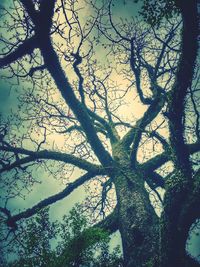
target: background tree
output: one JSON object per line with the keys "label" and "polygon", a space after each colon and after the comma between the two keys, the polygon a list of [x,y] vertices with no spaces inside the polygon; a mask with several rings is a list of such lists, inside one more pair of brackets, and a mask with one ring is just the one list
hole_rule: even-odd
{"label": "background tree", "polygon": [[9,264],[5,264],[5,266],[55,266],[56,260],[56,256],[55,252],[52,252],[51,247],[50,240],[55,237],[57,230],[57,225],[49,221],[48,209],[44,209],[39,212],[35,218],[32,218],[28,221],[23,223],[18,230],[18,232],[15,232],[15,237],[11,244],[10,250],[15,256],[16,260]]}
{"label": "background tree", "polygon": [[[197,42],[198,28],[197,1],[173,1],[173,11],[166,5],[167,15],[164,21],[159,18],[159,29],[151,14],[152,21],[156,26],[150,26],[138,19],[120,19],[113,15],[115,8],[114,1],[103,2],[87,1],[80,3],[78,1],[32,0],[13,1],[9,9],[1,8],[2,27],[6,29],[6,34],[2,35],[2,56],[0,60],[0,66],[3,70],[3,77],[9,77],[20,85],[18,113],[2,117],[1,136],[1,187],[6,190],[2,198],[3,205],[0,209],[3,220],[10,229],[6,239],[16,229],[19,221],[30,217],[43,208],[66,197],[78,187],[90,181],[93,186],[85,204],[86,208],[92,210],[94,217],[99,220],[98,226],[113,232],[119,229],[122,239],[124,266],[158,266],[162,267],[183,266],[198,266],[197,262],[187,255],[185,248],[189,230],[192,224],[199,216],[200,193],[198,161],[193,155],[200,150],[199,136],[198,87]],[[24,194],[25,189],[30,190],[38,180],[35,174],[39,167],[57,178],[61,177],[67,184],[64,190],[39,202],[30,208],[12,215],[8,206],[11,198]],[[76,173],[77,168],[81,170],[81,176],[73,181],[68,178],[71,173]],[[149,4],[145,1],[143,13],[149,18]],[[156,202],[162,212],[160,219],[156,213]],[[160,187],[164,189],[164,200],[159,192]],[[172,16],[175,11],[181,15]],[[151,203],[153,196],[155,201]]]}
{"label": "background tree", "polygon": [[12,251],[15,255],[16,260],[12,260],[12,262],[4,265],[4,266],[15,267],[22,266],[20,267],[31,266],[50,266],[54,267],[59,266],[100,266],[104,267],[121,266],[121,260],[118,247],[117,246],[111,254],[108,247],[109,240],[109,233],[99,228],[89,227],[86,219],[83,215],[80,207],[77,206],[70,211],[68,216],[64,216],[62,223],[57,222],[53,223],[49,220],[48,209],[43,209],[35,216],[23,223],[15,236],[15,239],[12,243]]}

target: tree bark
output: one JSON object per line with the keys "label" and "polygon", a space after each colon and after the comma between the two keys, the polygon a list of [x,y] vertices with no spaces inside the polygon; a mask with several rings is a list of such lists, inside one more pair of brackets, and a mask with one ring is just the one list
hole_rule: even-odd
{"label": "tree bark", "polygon": [[[119,175],[116,179],[117,181],[116,186],[118,202],[119,222],[119,229],[121,234],[124,256],[124,262],[125,266],[130,267],[136,267],[140,266],[142,267],[150,265],[155,267],[158,260],[158,254],[157,256],[158,248],[157,246],[158,242],[158,228],[157,219],[151,206],[146,192],[136,183],[130,182],[125,175]],[[127,169],[126,173],[129,177],[128,170]],[[134,178],[138,178],[136,175]]]}
{"label": "tree bark", "polygon": [[188,204],[188,198],[193,194],[193,190],[195,186],[190,163],[189,155],[184,138],[184,126],[183,122],[184,108],[184,103],[188,88],[191,86],[197,53],[198,27],[197,0],[188,1],[184,0],[182,1],[177,1],[182,15],[183,23],[182,37],[181,54],[178,66],[175,82],[168,100],[169,118],[170,140],[171,150],[170,154],[175,167],[174,175],[170,177],[166,184],[166,189],[164,205],[164,209],[161,220],[161,239],[160,265],[163,267],[187,267],[198,266],[197,263],[188,257],[185,250],[186,242],[190,225],[182,223],[185,219],[182,215],[183,212],[186,217],[191,216],[190,212],[186,213],[184,212]]}
{"label": "tree bark", "polygon": [[117,196],[118,220],[119,229],[121,234],[124,258],[124,266],[129,267],[134,267],[157,266],[158,258],[158,239],[159,235],[158,226],[158,218],[151,204],[147,193],[144,187],[144,178],[139,173],[134,173],[130,166],[130,161],[123,148],[118,145],[113,149],[113,155],[117,163],[114,172],[114,182]]}

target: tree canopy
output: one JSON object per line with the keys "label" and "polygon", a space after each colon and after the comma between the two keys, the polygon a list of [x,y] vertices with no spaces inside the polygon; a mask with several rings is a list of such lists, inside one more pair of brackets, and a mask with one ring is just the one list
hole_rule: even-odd
{"label": "tree canopy", "polygon": [[[105,236],[119,230],[122,239],[123,259],[123,266],[136,267],[188,267],[199,266],[198,261],[187,254],[186,245],[191,225],[199,218],[200,193],[199,156],[200,147],[199,120],[199,70],[197,57],[198,51],[198,9],[196,0],[168,1],[137,1],[137,6],[133,1],[57,0],[13,0],[7,5],[2,5],[0,10],[2,31],[0,64],[2,80],[10,90],[10,97],[14,99],[9,108],[3,106],[1,117],[0,136],[0,184],[2,192],[0,212],[3,236],[2,240],[6,246],[15,239],[21,225],[47,207],[74,194],[79,187],[86,186],[85,199],[82,205],[88,219],[95,230],[90,226],[88,231],[89,237],[86,247],[99,241],[98,236]],[[51,178],[67,186],[50,196],[44,188],[43,197],[20,211],[12,208],[14,199],[26,198],[39,182],[48,185]],[[66,254],[64,259],[70,258],[70,250],[74,245],[74,238],[70,245],[65,243]],[[49,228],[47,236],[41,231],[46,240],[50,238],[51,232]],[[79,244],[82,237],[80,230],[76,236]],[[78,232],[81,220],[81,216],[78,225],[72,226]],[[42,219],[49,222],[48,215]],[[82,266],[80,262],[75,265],[70,266]],[[42,221],[37,227],[42,227]]]}

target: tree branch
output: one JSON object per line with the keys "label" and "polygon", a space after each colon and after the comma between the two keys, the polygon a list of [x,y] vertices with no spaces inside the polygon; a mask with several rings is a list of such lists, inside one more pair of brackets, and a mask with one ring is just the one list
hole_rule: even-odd
{"label": "tree branch", "polygon": [[111,233],[113,233],[118,230],[118,211],[116,206],[114,210],[111,214],[110,214],[104,219],[98,223],[94,225],[94,227],[98,227],[103,229]]}
{"label": "tree branch", "polygon": [[38,15],[40,13],[36,12],[36,11],[32,0],[20,0],[20,1],[24,7],[30,17],[34,24],[36,24],[37,23]]}
{"label": "tree branch", "polygon": [[36,37],[34,36],[26,40],[24,40],[22,44],[17,47],[14,51],[0,59],[0,68],[2,68],[20,59],[24,56],[28,54],[31,54],[36,47],[37,49],[38,43],[37,45]]}
{"label": "tree branch", "polygon": [[164,96],[161,96],[152,103],[147,110],[144,115],[128,133],[123,137],[122,142],[126,148],[129,148],[132,142],[133,144],[133,148],[131,154],[131,161],[133,165],[134,163],[136,158],[136,154],[138,149],[138,147],[141,137],[142,133],[145,129],[145,128],[158,114],[164,105],[165,101],[165,100]]}
{"label": "tree branch", "polygon": [[103,169],[100,165],[93,164],[83,159],[77,157],[70,154],[60,152],[44,150],[40,151],[33,151],[21,148],[9,147],[4,146],[0,146],[0,150],[5,151],[21,154],[30,156],[19,160],[8,166],[4,166],[5,170],[0,170],[2,171],[9,170],[13,168],[29,162],[34,161],[38,159],[50,159],[67,163],[88,171],[96,171],[101,169],[103,173]]}
{"label": "tree branch", "polygon": [[[64,190],[58,193],[43,200],[35,205],[35,206],[15,215],[8,217],[7,221],[6,222],[8,226],[12,227],[16,227],[16,222],[22,219],[31,217],[32,216],[37,213],[37,212],[43,208],[55,203],[56,202],[60,200],[61,200],[69,195],[76,189],[83,184],[88,181],[95,176],[100,174],[97,172],[88,172],[79,178],[74,182],[69,184]],[[0,210],[1,211],[3,212],[2,208]]]}
{"label": "tree branch", "polygon": [[184,141],[184,129],[183,120],[185,100],[188,88],[190,88],[192,81],[195,67],[195,63],[197,55],[198,49],[198,26],[197,1],[193,0],[188,3],[188,1],[180,1],[180,9],[182,14],[183,22],[182,40],[181,55],[179,62],[175,81],[172,89],[169,95],[168,100],[168,111],[170,135],[171,151],[173,157],[174,163],[183,174],[189,178],[191,175],[191,169],[189,161],[189,154],[187,150],[187,147]]}
{"label": "tree branch", "polygon": [[[36,29],[36,34],[39,47],[43,56],[44,62],[49,72],[54,80],[56,85],[65,101],[72,110],[75,115],[79,121],[82,127],[85,132],[89,142],[92,148],[100,161],[103,165],[107,167],[111,167],[113,160],[112,158],[99,139],[96,132],[92,122],[88,114],[86,109],[80,102],[76,97],[71,86],[62,69],[57,55],[53,48],[50,37],[50,33],[49,33],[52,22],[53,11],[55,2],[54,0],[47,1],[45,0],[41,2],[41,6],[40,15],[38,23],[33,18],[33,23],[35,23]],[[21,0],[23,5],[25,6],[26,10],[31,18],[33,14],[33,7],[30,0],[28,1]],[[26,53],[28,49],[22,49],[23,53],[17,56],[10,58],[9,63],[10,63]],[[22,44],[22,48],[24,48],[24,44]],[[32,44],[31,47],[32,50]]]}
{"label": "tree branch", "polygon": [[[159,155],[158,155],[144,163],[140,165],[139,164],[139,169],[140,168],[145,171],[146,169],[147,173],[155,170],[168,161],[172,160],[171,157],[170,153],[169,153],[166,151]],[[187,148],[189,152],[189,154],[193,154],[200,151],[200,143],[198,142],[199,143],[189,144],[188,143]]]}
{"label": "tree branch", "polygon": [[145,174],[145,180],[150,187],[150,188],[154,190],[155,188],[160,187],[164,188],[165,186],[165,180],[162,176],[155,172],[155,171],[150,173],[150,172],[147,171]]}
{"label": "tree branch", "polygon": [[72,110],[74,114],[75,114],[81,125],[86,134],[88,140],[92,148],[100,161],[104,166],[109,167],[112,165],[112,159],[109,153],[105,149],[98,137],[93,124],[86,110],[76,97],[61,67],[57,56],[52,46],[50,39],[45,42],[44,46],[40,47],[46,65],[48,70],[53,78],[59,90],[65,101]]}

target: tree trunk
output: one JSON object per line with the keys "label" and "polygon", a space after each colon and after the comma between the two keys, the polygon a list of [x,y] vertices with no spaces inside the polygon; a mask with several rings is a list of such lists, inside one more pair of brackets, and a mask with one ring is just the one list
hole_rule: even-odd
{"label": "tree trunk", "polygon": [[133,172],[133,171],[130,167],[130,162],[126,154],[121,151],[125,150],[120,149],[114,150],[114,156],[119,164],[115,166],[114,179],[117,197],[118,209],[118,215],[119,229],[121,234],[124,259],[124,266],[129,267],[142,267],[153,266],[157,267],[158,259],[158,246],[159,232],[158,228],[159,222],[158,218],[153,208],[150,203],[149,197],[144,187],[144,180],[142,176]]}
{"label": "tree trunk", "polygon": [[195,267],[200,266],[194,259],[187,255],[186,250],[186,243],[190,227],[200,215],[199,209],[200,201],[200,186],[199,171],[195,177],[190,177],[191,182],[187,183],[182,182],[176,183],[179,174],[177,172],[175,177],[171,177],[171,182],[175,183],[167,190],[165,198],[164,209],[161,220],[161,234],[160,238],[161,242],[160,261],[160,267],[169,267],[173,266],[178,267]]}
{"label": "tree trunk", "polygon": [[[118,202],[119,222],[119,229],[121,234],[123,247],[124,257],[125,266],[130,267],[156,266],[157,258],[158,246],[158,220],[151,205],[150,205],[147,193],[135,182],[130,181],[125,175],[121,175],[115,178],[117,179],[116,186]],[[134,178],[137,179],[136,175]],[[128,174],[128,171],[125,172]]]}
{"label": "tree trunk", "polygon": [[[172,188],[166,192],[164,210],[161,219],[158,218],[150,202],[148,194],[144,187],[144,177],[136,169],[134,172],[130,166],[130,162],[128,155],[120,144],[115,145],[113,148],[113,154],[116,164],[113,173],[113,180],[115,185],[117,197],[118,221],[119,229],[121,234],[125,267],[195,267],[200,265],[189,257],[186,253],[185,247],[189,229],[192,222],[188,223],[186,227],[184,221],[181,217],[181,207],[190,202],[184,198],[183,185],[178,184],[169,187]],[[199,200],[198,195],[199,190],[196,190],[196,199]],[[197,180],[196,184],[199,185],[199,179],[195,179]],[[190,188],[185,188],[191,192]],[[174,183],[173,176],[172,179]]]}

